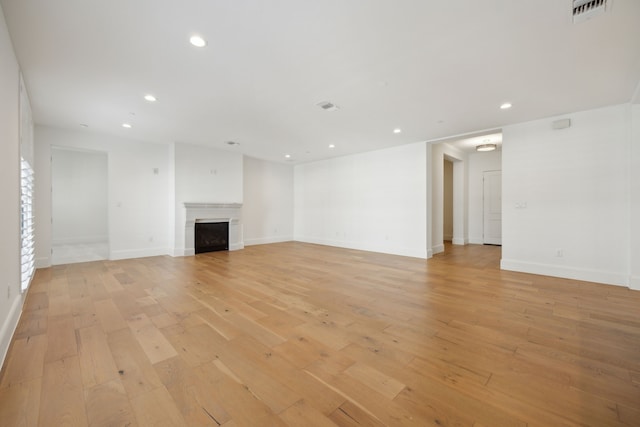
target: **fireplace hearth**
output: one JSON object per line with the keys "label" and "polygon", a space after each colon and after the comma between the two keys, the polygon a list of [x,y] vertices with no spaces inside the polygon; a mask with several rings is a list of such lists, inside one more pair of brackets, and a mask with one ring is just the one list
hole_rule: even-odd
{"label": "fireplace hearth", "polygon": [[200,222],[196,221],[194,235],[194,248],[196,254],[209,252],[220,251],[229,249],[229,222]]}

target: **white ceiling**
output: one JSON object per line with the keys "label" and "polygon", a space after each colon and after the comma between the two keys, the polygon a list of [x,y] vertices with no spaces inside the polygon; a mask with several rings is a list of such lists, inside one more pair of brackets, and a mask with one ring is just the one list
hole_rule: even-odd
{"label": "white ceiling", "polygon": [[[289,153],[295,163],[485,130],[519,122],[630,101],[640,80],[640,0],[613,0],[611,12],[581,24],[571,24],[571,0],[440,0],[322,0],[182,0],[0,0],[30,95],[36,123],[59,127],[112,134],[145,141],[206,144],[280,162]],[[191,34],[202,34],[209,44],[200,50],[187,43]],[[338,104],[339,111],[326,112],[315,105],[323,100]],[[159,99],[153,105],[142,98],[148,92]],[[497,108],[507,100],[515,106],[508,111]],[[121,123],[130,122],[134,128],[123,129]],[[238,147],[225,144],[229,140],[241,143]]]}

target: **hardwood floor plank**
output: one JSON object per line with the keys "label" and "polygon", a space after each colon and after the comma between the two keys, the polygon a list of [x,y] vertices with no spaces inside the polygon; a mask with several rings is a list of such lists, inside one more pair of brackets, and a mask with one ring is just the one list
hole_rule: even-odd
{"label": "hardwood floor plank", "polygon": [[8,387],[0,388],[0,425],[5,426],[16,426],[33,427],[38,425],[38,421],[42,383],[41,377],[13,384]]}
{"label": "hardwood floor plank", "polygon": [[38,425],[43,427],[56,426],[83,426],[88,425],[82,382],[82,378],[78,356],[73,356],[68,358],[54,361],[45,364],[42,382],[42,390]]}
{"label": "hardwood floor plank", "polygon": [[138,341],[143,350],[152,364],[168,359],[177,355],[176,351],[169,341],[165,337],[148,318],[145,314],[141,314],[127,322],[134,336]]}
{"label": "hardwood floor plank", "polygon": [[85,390],[85,400],[89,425],[102,426],[127,426],[133,427],[138,425],[126,393],[125,389],[119,380],[113,380],[95,386]]}
{"label": "hardwood floor plank", "polygon": [[43,373],[44,361],[48,339],[47,335],[37,335],[35,336],[18,339],[13,342],[6,359],[5,365],[2,371],[2,379],[0,383],[0,388],[5,388],[29,380],[42,377]]}
{"label": "hardwood floor plank", "polygon": [[334,427],[337,425],[331,419],[324,416],[304,400],[299,400],[280,413],[279,416],[287,425],[292,426],[325,427]]}
{"label": "hardwood floor plank", "polygon": [[102,329],[106,334],[121,329],[127,328],[127,324],[118,309],[113,300],[109,299],[104,299],[94,303],[96,313],[100,322]]}
{"label": "hardwood floor plank", "polygon": [[118,378],[118,372],[107,342],[107,337],[99,326],[95,325],[90,327],[81,329],[77,331],[78,346],[78,356],[80,364],[82,376],[82,381],[85,388],[90,388]]}
{"label": "hardwood floor plank", "polygon": [[49,317],[48,324],[48,331],[47,335],[48,339],[47,350],[45,358],[45,362],[49,362],[69,357],[77,354],[78,350],[78,345],[76,341],[75,326],[74,320],[71,314]]}
{"label": "hardwood floor plank", "polygon": [[145,392],[161,387],[162,383],[149,359],[147,357],[139,343],[129,329],[123,329],[110,333],[107,337],[107,342],[115,363],[121,381],[129,397],[133,397]]}
{"label": "hardwood floor plank", "polygon": [[362,363],[355,363],[344,371],[349,376],[359,381],[363,384],[380,393],[390,400],[394,399],[406,386],[406,385],[395,379],[386,375],[367,365]]}
{"label": "hardwood floor plank", "polygon": [[640,425],[640,293],[625,288],[500,270],[500,247],[445,245],[445,252],[425,260],[295,242],[249,246],[241,251],[208,253],[190,257],[155,257],[57,266],[37,271],[0,375],[0,425],[123,425],[296,426],[300,425],[379,426],[548,426],[588,427]]}
{"label": "hardwood floor plank", "polygon": [[329,418],[337,425],[347,427],[383,427],[384,425],[381,421],[376,419],[351,402],[347,400],[338,408],[334,412],[330,414]]}
{"label": "hardwood floor plank", "polygon": [[13,339],[16,340],[29,337],[31,336],[45,334],[48,328],[48,309],[46,308],[36,310],[24,311],[14,334]]}
{"label": "hardwood floor plank", "polygon": [[160,387],[153,390],[139,394],[131,399],[131,405],[135,414],[138,424],[142,426],[167,426],[176,427],[188,425],[178,409],[174,400],[165,387]]}

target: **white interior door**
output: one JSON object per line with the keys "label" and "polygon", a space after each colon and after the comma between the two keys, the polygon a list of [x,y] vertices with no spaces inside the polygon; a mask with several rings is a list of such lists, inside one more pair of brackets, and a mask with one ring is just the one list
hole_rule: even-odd
{"label": "white interior door", "polygon": [[502,228],[501,221],[501,171],[485,171],[483,178],[483,203],[484,207],[483,224],[483,243],[501,245],[501,232]]}

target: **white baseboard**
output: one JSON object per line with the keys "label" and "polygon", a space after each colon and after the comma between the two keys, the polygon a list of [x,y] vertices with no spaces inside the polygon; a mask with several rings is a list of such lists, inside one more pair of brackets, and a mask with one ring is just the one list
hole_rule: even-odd
{"label": "white baseboard", "polygon": [[148,248],[144,249],[122,250],[111,250],[109,256],[109,260],[116,260],[136,258],[140,258],[156,256],[170,255],[169,249],[164,248]]}
{"label": "white baseboard", "polygon": [[629,287],[630,289],[640,291],[640,276],[631,276],[629,282]]}
{"label": "white baseboard", "polygon": [[245,246],[259,245],[263,244],[280,243],[294,240],[292,236],[273,236],[271,237],[266,237],[262,238],[250,239],[245,238],[244,241]]}
{"label": "white baseboard", "polygon": [[503,270],[515,271],[570,279],[620,286],[627,286],[627,282],[628,278],[623,274],[598,270],[586,269],[571,267],[529,262],[516,260],[502,259],[500,265]]}
{"label": "white baseboard", "polygon": [[296,241],[350,249],[389,254],[424,259],[428,258],[426,248],[419,250],[413,248],[401,247],[396,247],[389,245],[367,245],[356,242],[316,238],[303,236],[298,236],[293,238]]}
{"label": "white baseboard", "polygon": [[0,366],[4,365],[5,359],[13,336],[19,322],[26,294],[22,294],[22,295],[15,297],[13,302],[5,319],[0,330],[0,353],[1,357],[0,362]]}
{"label": "white baseboard", "polygon": [[444,252],[445,248],[444,244],[440,244],[433,246],[432,250],[434,255],[440,253]]}
{"label": "white baseboard", "polygon": [[464,245],[468,244],[468,240],[464,238],[453,238],[452,240],[452,244],[455,245]]}
{"label": "white baseboard", "polygon": [[245,245],[245,243],[244,242],[241,242],[237,243],[233,243],[229,245],[229,251],[233,251],[240,250],[244,249]]}
{"label": "white baseboard", "polygon": [[51,262],[51,257],[42,257],[38,258],[35,258],[35,268],[37,269],[42,268],[46,268],[51,267],[52,263]]}
{"label": "white baseboard", "polygon": [[481,237],[469,237],[468,242],[470,244],[484,244],[483,238]]}
{"label": "white baseboard", "polygon": [[444,235],[443,238],[444,241],[451,241],[453,240],[453,236],[452,234],[450,235]]}

